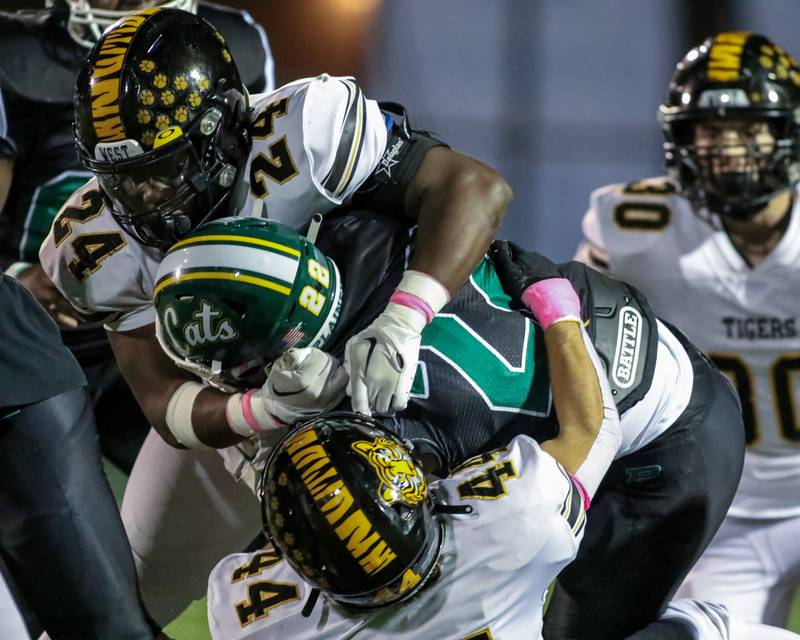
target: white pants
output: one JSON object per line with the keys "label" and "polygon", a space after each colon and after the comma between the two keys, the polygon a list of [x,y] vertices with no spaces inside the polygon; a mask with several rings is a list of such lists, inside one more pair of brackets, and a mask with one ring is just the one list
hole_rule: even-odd
{"label": "white pants", "polygon": [[[725,606],[707,602],[702,602],[686,599],[678,599],[671,602],[659,620],[681,621],[687,631],[691,630],[693,640],[799,640],[800,636],[791,632],[755,622],[744,621],[729,612]],[[649,630],[658,630],[660,624],[656,622],[633,637],[647,638]]]}
{"label": "white pants", "polygon": [[159,624],[166,625],[183,611],[192,601],[205,596],[209,572],[223,556],[242,550],[255,538],[261,529],[260,509],[257,499],[244,484],[236,482],[225,469],[222,457],[214,450],[178,450],[168,445],[151,429],[134,466],[123,498],[122,517],[132,548],[145,604],[149,612]]}
{"label": "white pants", "polygon": [[786,626],[794,595],[800,585],[800,517],[778,520],[742,519],[728,516],[705,552],[688,576],[678,593],[678,597],[708,600],[724,604],[738,619],[782,627]]}
{"label": "white pants", "polygon": [[3,576],[0,573],[0,637],[4,640],[30,640],[30,637],[14,600],[7,586]]}

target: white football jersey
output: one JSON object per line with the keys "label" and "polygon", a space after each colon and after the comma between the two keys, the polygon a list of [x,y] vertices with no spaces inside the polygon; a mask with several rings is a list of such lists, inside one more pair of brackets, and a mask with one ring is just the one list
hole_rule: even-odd
{"label": "white football jersey", "polygon": [[[365,98],[355,79],[321,76],[291,83],[272,92],[251,97],[253,145],[242,174],[249,187],[247,198],[236,215],[266,217],[298,228],[307,223],[315,212],[326,213],[351,196],[376,168],[385,149],[387,138],[387,123],[376,102]],[[157,269],[162,256],[158,250],[143,246],[124,232],[111,215],[102,197],[96,180],[92,179],[72,195],[62,208],[40,250],[42,266],[61,292],[83,313],[99,315],[110,329],[124,332],[155,322],[152,294]]]}
{"label": "white football jersey", "polygon": [[446,526],[440,566],[442,575],[409,602],[369,611],[347,611],[322,596],[308,618],[300,615],[311,589],[295,571],[272,552],[230,555],[222,560],[210,574],[208,593],[209,628],[215,640],[253,639],[335,640],[352,639],[522,640],[541,638],[542,614],[546,590],[559,571],[574,558],[585,527],[586,516],[580,492],[560,465],[527,436],[517,436],[507,448],[477,458],[449,478],[431,483],[431,489],[443,503],[471,505],[472,514],[444,515]]}
{"label": "white football jersey", "polygon": [[583,220],[584,242],[577,256],[595,268],[606,268],[609,274],[629,282],[644,291],[656,314],[684,330],[698,347],[710,354],[739,390],[749,441],[744,473],[730,513],[737,516],[763,518],[786,517],[800,515],[800,417],[795,406],[800,393],[800,197],[795,196],[790,223],[782,240],[764,261],[751,269],[730,242],[727,234],[695,215],[689,202],[675,192],[673,185],[665,178],[656,178],[626,185],[610,185],[592,193],[590,208]]}

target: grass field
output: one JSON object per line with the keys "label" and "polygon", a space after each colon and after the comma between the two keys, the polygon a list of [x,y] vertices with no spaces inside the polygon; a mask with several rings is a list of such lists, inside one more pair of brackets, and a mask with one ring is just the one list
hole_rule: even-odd
{"label": "grass field", "polygon": [[[195,602],[180,616],[166,628],[166,632],[175,640],[211,640],[207,624],[205,600]],[[118,502],[121,502],[122,495],[126,481],[126,477],[112,465],[107,464],[106,469],[109,480]],[[789,628],[794,631],[800,633],[800,596],[795,601],[790,620]]]}

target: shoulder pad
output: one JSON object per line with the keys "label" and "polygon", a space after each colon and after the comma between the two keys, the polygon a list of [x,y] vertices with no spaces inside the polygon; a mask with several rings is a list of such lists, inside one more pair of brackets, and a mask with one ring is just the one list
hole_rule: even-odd
{"label": "shoulder pad", "polygon": [[587,330],[598,353],[604,362],[610,387],[620,414],[642,399],[649,389],[655,367],[658,338],[655,317],[645,297],[633,286],[623,281],[606,276],[578,262],[569,262],[558,266],[559,271],[570,280],[580,297],[585,317],[589,318]]}
{"label": "shoulder pad", "polygon": [[241,78],[250,93],[259,93],[272,90],[272,56],[265,32],[261,26],[256,23],[247,11],[204,2],[198,4],[198,14],[212,24],[225,38],[230,48]]}
{"label": "shoulder pad", "polygon": [[626,184],[612,184],[593,191],[590,198],[590,207],[582,223],[584,235],[591,243],[607,252],[612,263],[616,258],[645,252],[660,239],[661,235],[669,229],[676,211],[685,202],[666,178],[655,178]]}
{"label": "shoulder pad", "polygon": [[73,42],[65,30],[58,24],[51,10],[40,10],[16,14],[0,11],[0,83],[4,91],[10,91],[32,101],[63,104],[72,103],[75,78],[86,51]]}
{"label": "shoulder pad", "polygon": [[564,523],[570,528],[575,545],[584,528],[586,520],[582,496],[563,468],[530,437],[522,435],[515,437],[508,446],[469,460],[452,476],[435,484],[432,488],[435,493],[444,494],[448,505],[465,504],[472,508],[472,513],[465,517],[462,526],[466,528],[481,528],[492,543],[504,548],[514,547],[514,537],[518,535],[519,528],[506,526],[509,521],[524,520],[523,528],[527,531],[525,549],[512,560],[518,566],[527,562],[536,555],[552,534],[564,534]]}
{"label": "shoulder pad", "polygon": [[153,280],[160,260],[153,250],[130,239],[111,216],[100,196],[95,178],[71,195],[54,220],[51,230],[40,249],[39,256],[42,267],[59,290],[81,314],[101,319],[113,330],[127,331],[155,321],[155,314],[152,301]]}

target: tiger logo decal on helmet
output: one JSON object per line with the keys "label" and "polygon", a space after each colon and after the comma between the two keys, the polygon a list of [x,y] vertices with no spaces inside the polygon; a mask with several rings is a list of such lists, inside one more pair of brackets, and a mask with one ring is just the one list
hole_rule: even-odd
{"label": "tiger logo decal on helmet", "polygon": [[405,450],[401,448],[393,441],[383,437],[377,437],[371,441],[363,440],[357,441],[352,444],[353,450],[365,457],[370,464],[375,470],[381,482],[378,495],[389,505],[399,502],[412,506],[416,505],[424,501],[427,496],[427,485],[423,474]]}

